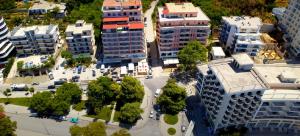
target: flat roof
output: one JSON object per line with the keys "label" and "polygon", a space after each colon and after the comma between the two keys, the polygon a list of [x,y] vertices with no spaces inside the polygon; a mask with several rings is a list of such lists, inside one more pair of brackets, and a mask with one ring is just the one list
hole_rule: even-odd
{"label": "flat roof", "polygon": [[225,54],[222,48],[223,47],[212,47],[212,50],[213,56],[225,56]]}
{"label": "flat roof", "polygon": [[237,62],[241,65],[251,65],[252,64],[253,66],[254,62],[247,53],[238,53],[240,54],[235,54],[231,56],[235,59],[236,63]]}
{"label": "flat roof", "polygon": [[[284,64],[258,64],[254,65],[253,69],[261,79],[263,79],[264,82],[268,84],[286,84],[282,82],[281,81],[278,77],[283,73],[284,76],[288,77],[297,78],[299,82],[300,80],[300,65]],[[293,83],[296,84],[300,85],[300,83]]]}
{"label": "flat roof", "polygon": [[233,16],[227,17],[223,16],[222,19],[224,21],[225,21],[231,25],[233,25],[239,28],[248,28],[259,29],[262,25],[262,21],[259,17],[243,16]]}
{"label": "flat roof", "polygon": [[52,34],[58,26],[56,25],[45,25],[41,26],[37,26],[21,27],[15,27],[11,33],[12,38],[14,36],[25,36],[25,32],[28,31],[34,31],[36,35],[41,35]]}
{"label": "flat roof", "polygon": [[197,8],[191,3],[166,3],[165,5],[168,12],[169,13],[185,13],[194,12],[198,12]]}
{"label": "flat roof", "polygon": [[103,2],[103,6],[115,7],[118,6],[138,6],[142,5],[141,0],[104,0]]}
{"label": "flat roof", "polygon": [[195,7],[196,13],[197,11],[197,16],[193,17],[189,17],[175,18],[169,18],[163,17],[163,14],[166,14],[163,7],[158,7],[159,19],[160,22],[169,21],[178,21],[187,20],[194,21],[192,20],[206,21],[210,21],[210,20],[206,14],[199,8],[201,7]]}
{"label": "flat roof", "polygon": [[221,59],[220,61],[216,61],[219,63],[212,63],[208,64],[208,66],[213,72],[219,80],[225,91],[231,93],[241,92],[243,91],[264,89],[265,87],[261,80],[254,73],[250,71],[246,71],[240,70],[232,65],[233,60],[227,61],[225,61]]}
{"label": "flat roof", "polygon": [[271,89],[269,90],[265,90],[265,91],[261,99],[264,101],[270,101],[274,100],[278,101],[279,100],[283,101],[290,100],[300,100],[300,90],[293,90],[277,89]]}
{"label": "flat roof", "polygon": [[[93,30],[93,24],[91,23],[86,23],[82,20],[78,20],[76,23],[76,24],[72,24],[67,26],[66,31],[67,32],[79,33],[83,33],[83,31],[89,31]],[[80,26],[76,26],[77,22],[78,23],[79,23],[83,24]]]}
{"label": "flat roof", "polygon": [[64,12],[66,8],[66,7],[65,3],[61,3],[59,4],[51,2],[48,2],[44,0],[40,0],[40,1],[36,3],[35,2],[31,8],[30,6],[30,10],[43,9],[51,10],[55,8],[56,7],[58,7],[60,10],[60,12]]}

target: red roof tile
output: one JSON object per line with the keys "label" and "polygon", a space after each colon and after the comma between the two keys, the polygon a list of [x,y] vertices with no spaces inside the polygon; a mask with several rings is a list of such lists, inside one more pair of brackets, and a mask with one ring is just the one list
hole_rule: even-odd
{"label": "red roof tile", "polygon": [[129,19],[129,17],[118,17],[114,18],[103,18],[103,22],[111,22],[124,21],[128,21]]}

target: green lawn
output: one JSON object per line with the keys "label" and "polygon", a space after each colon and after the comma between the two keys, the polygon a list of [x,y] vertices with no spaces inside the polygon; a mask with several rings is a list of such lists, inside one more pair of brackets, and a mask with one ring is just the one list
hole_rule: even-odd
{"label": "green lawn", "polygon": [[110,107],[103,107],[99,113],[98,115],[85,115],[85,116],[98,119],[102,119],[106,121],[109,121],[111,116],[111,113],[112,111]]}
{"label": "green lawn", "polygon": [[178,115],[177,114],[175,115],[165,114],[164,116],[164,120],[167,124],[171,125],[175,125],[178,121]]}
{"label": "green lawn", "polygon": [[9,99],[5,98],[0,98],[0,103],[6,103],[8,100],[9,104],[19,105],[20,106],[24,106],[28,107],[30,102],[30,98],[7,98]]}
{"label": "green lawn", "polygon": [[169,128],[167,131],[169,135],[175,135],[176,133],[176,129],[174,128]]}
{"label": "green lawn", "polygon": [[115,122],[119,122],[120,112],[121,111],[115,111],[114,117],[113,120]]}

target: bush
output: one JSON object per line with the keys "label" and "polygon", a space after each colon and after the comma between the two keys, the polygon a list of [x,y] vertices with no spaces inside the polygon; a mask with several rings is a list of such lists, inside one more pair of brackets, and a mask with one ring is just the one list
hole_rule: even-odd
{"label": "bush", "polygon": [[170,128],[167,130],[169,135],[175,135],[176,133],[176,129],[174,128]]}
{"label": "bush", "polygon": [[167,124],[171,125],[175,125],[178,121],[178,115],[177,114],[175,115],[165,114],[164,116],[164,120]]}
{"label": "bush", "polygon": [[24,63],[24,61],[18,61],[17,64],[17,70],[20,71],[22,70]]}
{"label": "bush", "polygon": [[86,108],[85,105],[85,101],[82,101],[78,103],[74,105],[73,104],[73,109],[77,111],[81,111]]}
{"label": "bush", "polygon": [[15,59],[16,58],[11,58],[7,61],[9,62],[5,65],[5,67],[3,71],[3,76],[5,79],[8,75],[14,63]]}

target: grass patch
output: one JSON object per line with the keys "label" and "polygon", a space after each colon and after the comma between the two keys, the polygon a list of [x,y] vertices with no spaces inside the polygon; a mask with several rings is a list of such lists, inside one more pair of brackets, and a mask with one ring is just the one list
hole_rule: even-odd
{"label": "grass patch", "polygon": [[113,120],[115,122],[119,122],[120,112],[121,111],[115,111],[114,117]]}
{"label": "grass patch", "polygon": [[169,135],[175,135],[176,133],[176,129],[174,128],[168,128],[167,132],[168,132]]}
{"label": "grass patch", "polygon": [[5,98],[0,98],[0,103],[4,103],[9,102],[7,103],[16,105],[29,107],[30,102],[30,98],[7,98],[9,99]]}
{"label": "grass patch", "polygon": [[112,110],[110,107],[103,107],[99,112],[97,115],[85,115],[85,116],[93,118],[100,119],[107,121],[109,121],[111,116]]}
{"label": "grass patch", "polygon": [[178,115],[177,114],[175,115],[165,114],[164,116],[164,120],[167,124],[171,125],[175,125],[178,121]]}
{"label": "grass patch", "polygon": [[81,111],[86,108],[85,105],[85,101],[81,101],[81,102],[74,105],[73,104],[73,109],[77,111]]}

